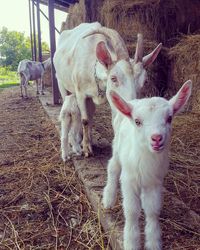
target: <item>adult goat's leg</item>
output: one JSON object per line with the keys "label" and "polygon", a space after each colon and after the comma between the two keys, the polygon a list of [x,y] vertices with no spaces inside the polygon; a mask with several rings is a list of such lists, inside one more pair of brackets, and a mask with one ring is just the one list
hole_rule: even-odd
{"label": "adult goat's leg", "polygon": [[27,89],[29,78],[24,77],[24,83],[23,87],[24,85],[25,94],[25,98],[28,98],[27,91]]}
{"label": "adult goat's leg", "polygon": [[44,82],[42,77],[40,78],[41,90],[41,94],[44,95]]}
{"label": "adult goat's leg", "polygon": [[77,93],[76,94],[77,102],[80,110],[82,123],[83,131],[83,150],[85,157],[90,157],[88,156],[93,155],[92,147],[90,139],[91,137],[91,129],[89,123],[89,118],[87,112],[86,101],[86,97],[79,92]]}
{"label": "adult goat's leg", "polygon": [[36,90],[37,88],[36,93],[38,96],[39,94],[39,87],[38,78],[36,81]]}
{"label": "adult goat's leg", "polygon": [[24,79],[23,75],[20,75],[20,86],[21,96],[23,99],[23,91]]}

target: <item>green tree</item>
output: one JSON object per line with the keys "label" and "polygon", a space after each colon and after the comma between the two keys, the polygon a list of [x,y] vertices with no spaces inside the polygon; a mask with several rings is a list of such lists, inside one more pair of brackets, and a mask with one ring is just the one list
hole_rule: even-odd
{"label": "green tree", "polygon": [[[10,31],[5,27],[4,26],[0,32],[0,65],[3,66],[9,66],[12,70],[16,70],[20,60],[26,59],[30,59],[31,61],[31,44],[30,39],[29,37],[25,37],[24,33],[15,31]],[[43,51],[49,51],[49,47],[48,47],[47,43],[43,42],[42,43],[42,47]]]}

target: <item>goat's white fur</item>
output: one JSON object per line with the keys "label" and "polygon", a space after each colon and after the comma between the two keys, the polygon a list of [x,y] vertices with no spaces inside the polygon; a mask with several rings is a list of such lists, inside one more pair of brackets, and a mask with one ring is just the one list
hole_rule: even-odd
{"label": "goat's white fur", "polygon": [[61,123],[61,150],[63,162],[70,158],[70,145],[72,148],[72,152],[78,155],[81,155],[82,151],[81,147],[82,135],[82,127],[81,120],[80,111],[78,107],[76,98],[74,94],[69,95],[65,97],[60,113],[59,119]]}
{"label": "goat's white fur", "polygon": [[[97,23],[84,23],[71,30],[63,31],[59,39],[57,49],[54,56],[54,64],[60,92],[63,99],[64,100],[67,90],[76,95],[78,106],[80,110],[81,117],[83,128],[83,150],[86,157],[92,154],[91,139],[91,128],[88,127],[88,111],[86,105],[86,98],[90,98],[96,104],[100,104],[106,101],[106,95],[99,95],[99,89],[104,92],[107,86],[112,82],[112,76],[117,77],[118,83],[122,83],[121,88],[127,90],[123,93],[128,93],[130,99],[135,98],[135,93],[133,65],[140,63],[144,67],[142,59],[137,56],[134,61],[129,58],[128,52],[122,39],[116,31],[108,28],[102,27],[100,23],[96,22]],[[161,48],[157,48],[153,61],[154,60]],[[95,74],[98,80],[99,88],[95,78]],[[143,81],[146,79],[143,76]],[[143,75],[145,75],[143,70]]]}
{"label": "goat's white fur", "polygon": [[49,59],[41,63],[41,62],[32,61],[27,59],[23,59],[25,60],[20,61],[18,67],[18,73],[20,76],[20,83],[21,95],[23,98],[23,88],[24,86],[25,94],[25,98],[27,98],[27,87],[30,80],[36,80],[37,90],[37,94],[39,94],[39,85],[40,85],[41,94],[44,94],[44,89],[43,82],[42,78],[45,71],[47,67],[49,67],[51,63],[51,60]]}
{"label": "goat's white fur", "polygon": [[[135,98],[140,96],[140,92],[144,84],[147,80],[147,73],[146,68],[152,64],[157,57],[161,49],[162,45],[161,43],[149,54],[145,56],[143,55],[144,53],[143,37],[142,34],[138,34],[135,54],[134,59],[130,58],[133,74],[133,82],[124,81],[123,76],[122,74],[122,76],[118,74],[117,81],[112,81],[112,75],[110,81],[108,78],[106,93],[108,101],[111,107],[112,113],[112,122],[115,117],[116,113],[116,109],[112,102],[110,98],[110,91],[113,90],[117,92],[120,96],[127,100],[135,99]],[[117,119],[119,123],[121,119],[121,117],[122,116],[118,115]],[[121,65],[121,68],[123,68],[123,65]]]}
{"label": "goat's white fur", "polygon": [[[124,234],[124,250],[136,250],[140,249],[140,233],[138,221],[142,207],[146,216],[145,235],[145,247],[149,250],[158,250],[162,249],[161,232],[158,219],[162,204],[162,191],[163,179],[167,172],[169,163],[168,152],[169,154],[169,143],[171,131],[171,119],[176,113],[180,111],[187,102],[191,93],[191,89],[192,85],[190,79],[182,87],[176,95],[169,101],[160,97],[156,97],[141,99],[137,99],[127,102],[123,99],[115,92],[111,92],[111,98],[118,112],[113,121],[113,125],[115,130],[115,134],[113,142],[113,154],[108,164],[107,173],[107,183],[103,192],[103,204],[105,209],[110,208],[115,204],[117,193],[117,186],[120,179],[121,185],[121,190],[123,198],[123,207],[125,219]],[[116,122],[118,114],[123,117],[120,122]]]}
{"label": "goat's white fur", "polygon": [[[61,123],[61,156],[64,162],[69,159],[70,159],[71,155],[71,154],[75,153],[78,156],[82,154],[82,149],[81,145],[83,134],[81,119],[81,116],[77,101],[75,94],[70,94],[72,95],[65,96],[65,98],[60,112],[59,119]],[[93,104],[90,99],[86,99],[86,102],[89,119],[89,125],[91,128],[92,124],[92,118],[95,111],[95,108]]]}

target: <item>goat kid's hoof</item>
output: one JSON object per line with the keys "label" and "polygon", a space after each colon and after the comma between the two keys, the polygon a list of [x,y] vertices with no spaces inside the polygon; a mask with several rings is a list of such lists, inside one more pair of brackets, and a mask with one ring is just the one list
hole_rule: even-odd
{"label": "goat kid's hoof", "polygon": [[61,157],[64,163],[70,160],[71,158],[69,155],[65,156],[67,155],[62,155]]}
{"label": "goat kid's hoof", "polygon": [[109,210],[113,208],[115,204],[115,202],[111,202],[111,200],[107,198],[103,197],[102,200],[102,205],[105,210]]}
{"label": "goat kid's hoof", "polygon": [[94,156],[93,152],[92,147],[91,145],[87,145],[84,147],[83,145],[83,153],[86,158],[91,157],[89,156]]}
{"label": "goat kid's hoof", "polygon": [[87,158],[91,156],[94,156],[93,152],[89,151],[85,151],[87,152],[84,151],[84,154],[85,158]]}

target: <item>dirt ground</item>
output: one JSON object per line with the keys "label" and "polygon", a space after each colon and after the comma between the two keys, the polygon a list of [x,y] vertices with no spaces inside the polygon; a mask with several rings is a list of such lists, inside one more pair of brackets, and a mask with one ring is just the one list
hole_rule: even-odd
{"label": "dirt ground", "polygon": [[9,249],[58,249],[62,250],[67,249],[101,249],[106,248],[106,243],[96,214],[92,211],[91,206],[84,193],[82,184],[77,177],[71,162],[64,165],[60,158],[60,144],[59,137],[55,128],[44,111],[37,97],[32,97],[27,100],[22,100],[19,96],[19,88],[14,88],[0,92],[0,250]]}
{"label": "dirt ground", "polygon": [[[64,250],[89,249],[93,250],[106,249],[107,245],[106,236],[102,231],[97,214],[93,212],[90,204],[85,195],[83,186],[77,177],[72,163],[63,164],[60,158],[60,146],[59,137],[54,126],[45,113],[38,99],[34,96],[27,100],[22,100],[19,96],[19,89],[14,88],[0,92],[0,203],[0,249],[55,249]],[[163,250],[200,250],[199,205],[200,153],[199,114],[191,114],[178,117],[174,122],[174,132],[172,138],[171,162],[169,173],[164,181],[166,189],[163,208],[160,218],[163,235]],[[111,142],[113,134],[110,119],[110,111],[108,105],[102,105],[97,108],[94,124],[95,130]],[[119,223],[123,223],[123,216],[120,202],[111,212]],[[191,133],[186,133],[189,127],[193,128]]]}

